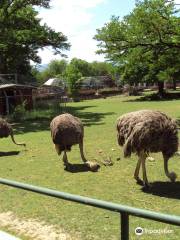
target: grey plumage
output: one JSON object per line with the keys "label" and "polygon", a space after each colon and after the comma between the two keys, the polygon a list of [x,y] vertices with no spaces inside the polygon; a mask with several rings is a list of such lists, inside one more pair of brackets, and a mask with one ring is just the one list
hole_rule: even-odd
{"label": "grey plumage", "polygon": [[119,145],[123,147],[125,157],[130,157],[132,153],[136,153],[139,157],[139,161],[138,161],[134,175],[136,180],[139,180],[138,174],[141,163],[142,163],[144,184],[148,185],[145,166],[145,160],[149,152],[162,152],[164,159],[164,167],[166,175],[172,180],[170,181],[175,181],[176,175],[175,173],[169,173],[167,164],[170,157],[172,157],[178,149],[178,133],[177,126],[174,120],[173,120],[165,114],[159,111],[147,110],[142,110],[138,111],[132,112],[122,115],[117,121],[117,130],[118,132],[117,136]]}
{"label": "grey plumage", "polygon": [[88,165],[91,169],[92,170],[97,170],[98,166],[95,164],[89,161],[87,161],[84,155],[83,148],[84,128],[82,123],[80,119],[70,114],[66,113],[55,117],[51,122],[50,124],[51,134],[52,140],[55,145],[56,150],[59,155],[60,155],[63,150],[64,153],[63,157],[63,161],[66,169],[70,167],[67,157],[66,152],[71,150],[71,147],[76,144],[79,144],[80,151],[81,157],[84,163]]}
{"label": "grey plumage", "polygon": [[54,143],[54,144],[58,145],[59,149],[58,155],[59,154],[61,154],[61,151],[68,150],[70,151],[72,146],[73,145],[81,143],[83,140],[84,134],[84,130],[82,122],[78,118],[66,113],[58,116],[53,119],[50,125],[52,139]]}

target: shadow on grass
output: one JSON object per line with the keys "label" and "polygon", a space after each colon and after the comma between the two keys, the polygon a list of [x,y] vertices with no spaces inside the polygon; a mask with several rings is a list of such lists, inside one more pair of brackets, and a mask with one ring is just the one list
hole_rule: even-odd
{"label": "shadow on grass", "polygon": [[[87,165],[83,164],[70,164],[70,167],[68,169],[64,169],[67,171],[73,173],[86,172],[91,171],[92,173],[92,171]],[[93,171],[93,172],[97,172],[98,170],[97,168],[97,171]]]}
{"label": "shadow on grass", "polygon": [[176,122],[179,128],[180,126],[180,118],[179,116],[176,120]]}
{"label": "shadow on grass", "polygon": [[10,156],[17,155],[21,152],[19,151],[11,151],[7,152],[0,152],[0,157],[6,156]]}
{"label": "shadow on grass", "polygon": [[63,111],[57,113],[57,111],[51,112],[51,114],[46,114],[33,118],[27,119],[18,123],[13,124],[14,133],[17,134],[22,134],[28,132],[36,132],[40,131],[49,130],[50,128],[50,123],[53,118],[58,115],[66,112],[80,118],[84,125],[85,126],[100,125],[104,124],[103,120],[107,115],[111,115],[115,113],[113,112],[99,113],[91,111],[85,111],[83,110],[88,109],[96,106],[90,106],[70,107],[68,106],[63,109]]}
{"label": "shadow on grass", "polygon": [[180,98],[180,93],[179,91],[177,92],[165,92],[162,98],[162,96],[161,96],[157,93],[149,94],[139,97],[135,98],[137,99],[126,100],[123,102],[136,102],[151,101],[164,101],[179,100]]}
{"label": "shadow on grass", "polygon": [[151,183],[152,186],[151,187],[147,189],[148,188],[142,188],[142,191],[149,194],[156,195],[162,197],[177,199],[180,199],[180,181],[174,182],[175,183],[169,182],[162,182],[159,181]]}
{"label": "shadow on grass", "polygon": [[82,111],[87,108],[97,107],[95,106],[90,106],[74,107],[69,107],[69,106],[65,109],[67,114],[68,113],[69,113],[80,118],[85,126],[97,125],[101,125],[105,123],[102,121],[105,116],[116,114],[113,112],[100,113],[94,112],[89,111],[87,112]]}

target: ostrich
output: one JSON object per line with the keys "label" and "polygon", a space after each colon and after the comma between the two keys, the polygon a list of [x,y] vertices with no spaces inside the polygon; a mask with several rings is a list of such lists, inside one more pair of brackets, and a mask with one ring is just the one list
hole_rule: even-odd
{"label": "ostrich", "polygon": [[17,143],[14,138],[13,131],[13,130],[10,124],[5,120],[1,118],[0,119],[0,138],[8,137],[10,135],[13,142],[17,145],[21,145],[26,146],[26,144],[24,143]]}
{"label": "ostrich", "polygon": [[134,178],[139,182],[141,182],[139,175],[139,170],[142,163],[143,181],[145,187],[150,186],[147,179],[145,163],[146,158],[149,152],[162,152],[164,160],[164,168],[166,176],[173,182],[174,182],[177,176],[174,172],[168,172],[168,162],[169,158],[173,156],[178,149],[178,133],[177,126],[174,120],[173,120],[165,114],[159,111],[147,110],[141,110],[139,111],[131,112],[123,115],[117,120],[118,142],[120,146],[124,145],[123,149],[124,153],[124,157],[130,157],[132,153],[136,153],[139,157],[137,164],[134,174]]}
{"label": "ostrich", "polygon": [[72,145],[79,144],[79,146],[81,157],[83,161],[92,171],[96,171],[99,167],[100,166],[96,163],[89,161],[87,161],[84,155],[83,149],[83,145],[84,129],[83,125],[79,118],[73,116],[70,114],[66,113],[55,117],[50,123],[51,135],[54,145],[55,143],[55,148],[59,156],[63,150],[64,153],[63,158],[64,165],[67,170],[71,167],[68,161],[66,152],[71,150]]}

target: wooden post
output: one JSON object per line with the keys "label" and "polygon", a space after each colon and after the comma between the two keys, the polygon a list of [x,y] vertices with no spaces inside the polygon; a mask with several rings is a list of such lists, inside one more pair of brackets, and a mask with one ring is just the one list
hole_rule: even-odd
{"label": "wooden post", "polygon": [[9,104],[8,97],[5,90],[2,92],[4,92],[6,104],[6,113],[9,114]]}

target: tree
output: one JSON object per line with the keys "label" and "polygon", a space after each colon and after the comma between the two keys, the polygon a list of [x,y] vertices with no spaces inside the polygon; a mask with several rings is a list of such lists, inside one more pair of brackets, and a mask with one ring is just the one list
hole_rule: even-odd
{"label": "tree", "polygon": [[67,65],[67,61],[63,59],[64,60],[53,60],[49,63],[48,68],[49,73],[51,77],[63,76],[64,72],[65,73]]}
{"label": "tree", "polygon": [[119,69],[116,65],[109,62],[101,62],[93,61],[90,65],[92,70],[91,71],[91,76],[101,76],[106,75],[110,76],[113,80],[116,80],[119,74],[118,73]]}
{"label": "tree", "polygon": [[67,43],[67,38],[60,32],[56,32],[45,24],[41,24],[38,17],[38,13],[33,7],[37,6],[49,8],[49,4],[50,0],[1,0],[0,3],[0,69],[0,73],[7,73],[30,74],[31,76],[31,71],[30,60],[36,63],[40,63],[42,61],[38,55],[38,50],[47,47],[51,47],[55,54],[59,54],[63,55],[61,51],[69,49],[69,43]]}
{"label": "tree", "polygon": [[36,76],[38,79],[38,81],[43,82],[47,81],[50,78],[62,78],[64,77],[67,65],[68,64],[66,60],[62,59],[63,60],[52,60],[44,70],[37,75]]}
{"label": "tree", "polygon": [[173,83],[173,89],[176,90],[176,80],[179,80],[180,72],[180,57],[179,50],[177,49],[171,49],[167,51],[166,52],[166,53],[160,57],[160,69],[161,69],[159,73],[158,74],[158,79],[162,81],[163,82],[167,80],[172,83]]}
{"label": "tree", "polygon": [[72,60],[71,63],[67,66],[66,70],[66,74],[65,74],[69,92],[70,95],[75,98],[76,97],[77,97],[79,87],[79,83],[78,81],[82,76],[82,74],[74,64]]}
{"label": "tree", "polygon": [[111,76],[112,79],[115,79],[117,71],[116,67],[111,64],[112,63],[103,62],[99,62],[93,61],[95,62],[90,63],[86,61],[81,59],[73,58],[66,68],[65,79],[66,77],[67,84],[69,88],[69,92],[74,96],[76,96],[78,92],[78,90],[81,86],[83,80],[85,80],[81,77],[87,77],[98,76],[107,75]]}
{"label": "tree", "polygon": [[122,73],[121,78],[124,83],[127,83],[131,85],[137,85],[135,84],[145,82],[145,77],[148,72],[147,55],[146,57],[141,54],[141,49],[134,49],[131,54],[127,55],[129,56],[127,58],[126,56],[127,62],[121,66],[120,70]]}
{"label": "tree", "polygon": [[109,74],[109,64],[105,62],[99,62],[95,61],[91,63],[92,72],[91,73],[92,76],[101,76]]}
{"label": "tree", "polygon": [[74,68],[76,68],[82,75],[83,76],[90,76],[92,72],[91,64],[88,62],[84,60],[76,58],[73,58],[70,63],[70,64],[74,66]]}
{"label": "tree", "polygon": [[[105,53],[107,58],[120,66],[124,66],[123,69],[127,71],[130,66],[134,68],[133,72],[138,70],[140,63],[144,64],[146,71],[145,70],[140,78],[149,81],[149,79],[146,75],[151,75],[153,81],[158,82],[160,94],[163,94],[163,81],[159,79],[158,75],[160,71],[164,71],[169,67],[163,61],[167,56],[172,54],[175,51],[179,53],[173,58],[179,58],[180,40],[180,31],[179,27],[180,19],[175,15],[176,11],[174,5],[174,1],[158,0],[146,0],[142,1],[136,1],[136,6],[132,13],[126,16],[120,21],[119,17],[113,16],[110,22],[105,24],[101,29],[98,29],[95,39],[99,41],[98,45],[100,49],[97,53]],[[137,62],[138,57],[140,60],[142,55],[143,61]]]}

